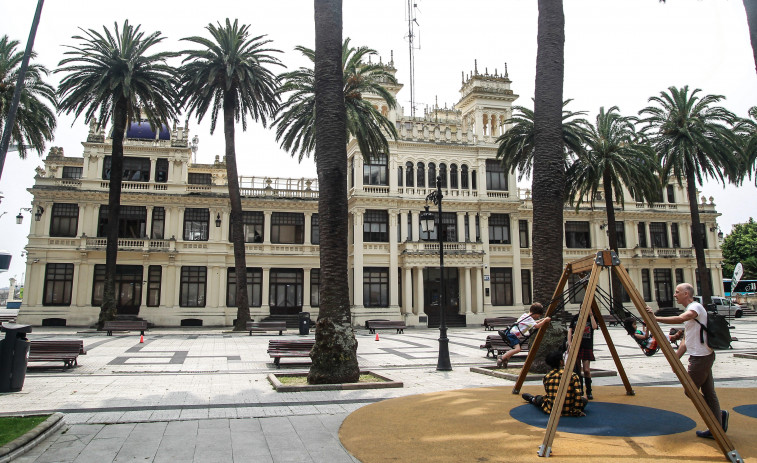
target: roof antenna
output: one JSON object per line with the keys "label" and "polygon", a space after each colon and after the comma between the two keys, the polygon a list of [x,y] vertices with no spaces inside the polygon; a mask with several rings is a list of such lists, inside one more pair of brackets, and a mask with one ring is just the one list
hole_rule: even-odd
{"label": "roof antenna", "polygon": [[[407,37],[409,45],[410,75],[410,99],[411,117],[415,117],[415,100],[414,81],[415,77],[414,66],[415,34],[414,27],[419,25],[415,17],[415,11],[417,8],[417,3],[414,3],[413,0],[407,0],[406,14],[408,25],[408,33]],[[420,40],[418,37],[418,49],[420,49]]]}

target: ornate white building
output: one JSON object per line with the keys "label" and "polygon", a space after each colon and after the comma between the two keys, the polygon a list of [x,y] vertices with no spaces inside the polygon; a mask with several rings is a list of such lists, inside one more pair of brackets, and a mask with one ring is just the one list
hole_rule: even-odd
{"label": "ornate white building", "polygon": [[[505,132],[515,99],[508,76],[475,72],[463,78],[459,102],[451,109],[436,108],[416,118],[379,106],[397,128],[399,139],[390,142],[390,154],[364,160],[354,140],[349,143],[349,258],[353,323],[361,326],[366,319],[405,320],[408,325],[435,325],[439,316],[439,252],[436,234],[421,234],[418,217],[438,175],[442,178],[446,303],[449,324],[480,324],[488,316],[520,314],[531,302],[532,276],[531,222],[533,212],[529,189],[517,187],[515,175],[504,171],[495,158],[497,137]],[[139,317],[157,325],[231,325],[236,316],[233,251],[229,236],[229,206],[224,163],[192,164],[187,127],[164,128],[156,135],[146,123],[130,125],[124,145],[125,160],[117,280],[119,314]],[[92,325],[97,319],[103,289],[111,141],[107,134],[92,127],[80,157],[64,157],[62,148],[51,149],[30,190],[38,220],[32,222],[29,237],[24,300],[19,320],[38,325]],[[240,177],[252,319],[292,318],[302,311],[318,314],[319,263],[318,180]],[[696,264],[691,243],[689,207],[684,189],[673,183],[663,192],[663,202],[650,207],[625,194],[625,208],[617,210],[621,260],[643,296],[654,307],[672,306],[675,283],[696,281]],[[577,210],[565,205],[564,261],[571,261],[608,247],[603,200]],[[699,205],[706,238],[706,256],[715,288],[722,288],[715,206],[704,201]],[[402,85],[388,86],[396,95]]]}

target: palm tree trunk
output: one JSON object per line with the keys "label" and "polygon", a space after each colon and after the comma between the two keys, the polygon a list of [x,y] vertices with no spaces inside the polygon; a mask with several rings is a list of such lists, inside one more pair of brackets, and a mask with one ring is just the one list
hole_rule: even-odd
{"label": "palm tree trunk", "polygon": [[[535,143],[532,190],[533,194],[533,245],[534,299],[544,304],[549,303],[563,270],[563,218],[565,177],[563,155],[562,123],[564,62],[564,16],[562,0],[539,0],[537,51],[534,116]],[[547,371],[543,360],[547,350],[541,348],[534,363],[534,371]],[[562,336],[551,327],[545,336]]]}
{"label": "palm tree trunk", "polygon": [[[343,90],[342,51],[342,0],[314,0],[315,32],[316,41],[314,69],[315,73],[316,142],[315,155],[319,183],[320,265],[321,274],[319,318],[316,324],[315,345],[311,352],[312,364],[307,381],[312,384],[356,382],[359,377],[359,369],[356,356],[357,344],[351,324],[348,278],[347,252],[348,220],[347,187],[346,116]],[[354,275],[355,284],[362,284],[362,275]]]}
{"label": "palm tree trunk", "polygon": [[235,268],[237,317],[234,329],[236,331],[245,331],[247,322],[250,318],[250,314],[247,287],[245,245],[243,231],[241,198],[240,194],[235,151],[235,132],[234,121],[235,99],[233,93],[225,93],[223,105],[225,146],[227,181],[231,208],[230,221],[234,254]]}
{"label": "palm tree trunk", "polygon": [[[607,230],[609,241],[609,247],[619,256],[615,213],[614,210],[614,194],[612,184],[612,174],[608,166],[603,173],[603,185],[605,196],[605,203],[607,218]],[[624,312],[622,306],[621,289],[622,285],[616,275],[610,271],[613,303],[611,309],[619,319],[624,318]]]}
{"label": "palm tree trunk", "polygon": [[757,71],[757,0],[743,0],[744,7],[746,12],[748,26],[756,71]]}
{"label": "palm tree trunk", "polygon": [[[697,264],[697,273],[699,277],[702,300],[702,304],[705,306],[711,302],[712,290],[710,283],[709,269],[707,269],[704,248],[704,244],[701,227],[696,189],[696,179],[693,166],[690,164],[686,164],[687,193],[690,206],[690,211],[692,222],[692,228],[691,233]],[[691,283],[696,289],[696,281]]]}
{"label": "palm tree trunk", "polygon": [[108,225],[106,231],[106,268],[102,303],[97,325],[98,329],[102,329],[105,321],[116,319],[117,309],[115,287],[115,278],[117,266],[118,240],[120,209],[120,203],[123,175],[123,142],[127,120],[127,100],[121,96],[116,102],[113,114],[113,122],[111,166],[109,185],[108,214]]}

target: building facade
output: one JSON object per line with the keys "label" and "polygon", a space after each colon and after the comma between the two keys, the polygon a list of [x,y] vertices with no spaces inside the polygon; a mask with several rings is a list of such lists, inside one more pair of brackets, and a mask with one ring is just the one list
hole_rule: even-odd
{"label": "building facade", "polygon": [[[481,324],[485,317],[519,314],[531,303],[532,283],[531,223],[533,211],[529,189],[518,187],[514,173],[505,172],[496,159],[496,138],[506,131],[515,96],[508,75],[475,72],[463,77],[458,103],[452,108],[435,108],[416,118],[376,101],[375,105],[395,124],[399,135],[387,154],[364,159],[353,139],[348,145],[349,259],[353,325],[361,325],[368,319],[404,320],[410,326],[438,325],[440,300],[438,232],[443,234],[445,261],[446,314],[449,325]],[[153,132],[146,123],[132,123],[127,131],[116,281],[119,314],[139,317],[159,326],[231,326],[236,316],[234,267],[225,166],[219,158],[212,164],[193,164],[188,128],[175,125]],[[29,236],[24,300],[19,320],[38,325],[92,325],[97,319],[103,292],[111,144],[108,134],[92,125],[81,156],[65,157],[61,148],[52,148],[34,180],[32,208],[39,220],[32,221]],[[319,302],[318,180],[241,177],[251,318],[295,318],[301,310],[317,317]],[[663,201],[651,206],[625,194],[625,207],[617,206],[620,258],[645,300],[653,307],[673,307],[673,289],[679,281],[696,282],[696,262],[691,241],[691,221],[685,189],[672,183],[662,193]],[[572,261],[608,247],[604,202],[599,197],[593,206],[565,207],[564,262]],[[699,206],[706,238],[706,255],[714,288],[722,288],[715,205],[703,199]],[[423,234],[418,220],[438,175],[444,197],[440,228]],[[581,294],[571,298],[569,308],[577,309]],[[396,95],[402,85],[387,85]],[[600,285],[609,291],[605,278]]]}

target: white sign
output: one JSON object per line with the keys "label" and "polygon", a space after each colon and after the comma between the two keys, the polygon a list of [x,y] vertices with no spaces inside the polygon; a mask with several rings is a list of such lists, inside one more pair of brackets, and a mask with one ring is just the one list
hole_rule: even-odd
{"label": "white sign", "polygon": [[731,292],[735,291],[736,286],[740,280],[743,274],[743,268],[742,263],[739,262],[736,266],[734,270],[734,272],[731,284]]}
{"label": "white sign", "polygon": [[490,275],[486,274],[484,276],[484,281],[490,281]]}

